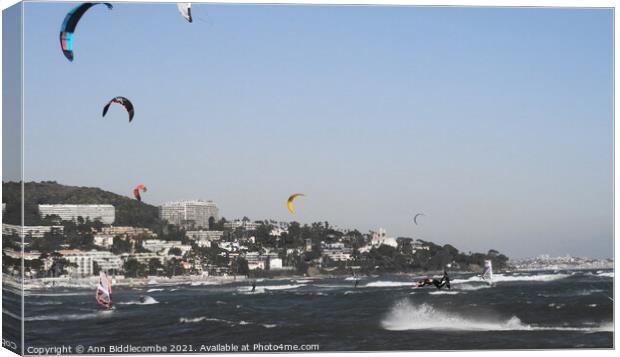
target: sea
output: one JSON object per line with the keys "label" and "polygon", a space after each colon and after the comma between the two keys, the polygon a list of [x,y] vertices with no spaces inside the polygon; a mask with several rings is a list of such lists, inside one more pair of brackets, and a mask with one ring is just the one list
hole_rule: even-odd
{"label": "sea", "polygon": [[[25,340],[26,353],[59,346],[81,346],[83,353],[142,352],[157,352],[153,346],[166,347],[166,352],[202,353],[212,351],[374,351],[518,349],[613,348],[613,270],[561,271],[509,272],[495,274],[493,286],[471,273],[452,273],[451,290],[432,287],[414,288],[414,281],[421,277],[406,275],[387,275],[360,277],[356,288],[354,277],[307,277],[279,279],[257,279],[254,293],[248,281],[219,285],[202,284],[152,285],[137,287],[113,287],[114,308],[109,310],[95,304],[95,288],[53,288],[27,291],[25,298]],[[4,338],[19,338],[10,335],[21,323],[19,313],[11,312],[21,298],[7,289],[3,292]]]}

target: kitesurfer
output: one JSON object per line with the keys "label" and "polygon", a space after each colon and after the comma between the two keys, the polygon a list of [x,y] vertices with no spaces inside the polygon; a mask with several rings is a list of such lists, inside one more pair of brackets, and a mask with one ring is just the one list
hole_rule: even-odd
{"label": "kitesurfer", "polygon": [[145,303],[146,299],[144,295],[140,295],[138,299],[140,303]]}
{"label": "kitesurfer", "polygon": [[446,271],[444,269],[444,274],[440,280],[436,279],[427,278],[419,281],[416,283],[416,287],[423,287],[429,285],[433,285],[438,289],[442,289],[440,288],[446,287],[450,290],[450,280],[448,275]]}
{"label": "kitesurfer", "polygon": [[253,281],[252,283],[252,287],[251,292],[254,293],[256,289],[256,281]]}

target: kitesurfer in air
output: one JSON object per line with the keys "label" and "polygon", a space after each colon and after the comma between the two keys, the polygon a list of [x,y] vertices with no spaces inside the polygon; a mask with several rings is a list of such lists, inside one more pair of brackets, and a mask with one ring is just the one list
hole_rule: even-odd
{"label": "kitesurfer in air", "polygon": [[416,283],[416,287],[423,287],[429,285],[433,285],[438,289],[442,289],[440,288],[446,287],[450,290],[450,280],[448,275],[446,271],[444,269],[444,274],[440,280],[436,279],[427,278],[419,281]]}

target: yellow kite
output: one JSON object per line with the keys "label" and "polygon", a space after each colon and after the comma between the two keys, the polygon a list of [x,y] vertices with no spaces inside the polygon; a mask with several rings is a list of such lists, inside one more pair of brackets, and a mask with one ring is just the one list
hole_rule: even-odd
{"label": "yellow kite", "polygon": [[295,213],[295,210],[293,206],[293,201],[296,197],[301,196],[305,196],[304,194],[300,193],[294,193],[296,194],[292,194],[288,199],[287,204],[288,209],[291,213]]}

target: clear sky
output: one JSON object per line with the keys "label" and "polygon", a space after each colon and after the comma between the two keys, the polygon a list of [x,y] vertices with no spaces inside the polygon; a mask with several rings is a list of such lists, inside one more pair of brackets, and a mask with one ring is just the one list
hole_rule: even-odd
{"label": "clear sky", "polygon": [[[303,223],[328,220],[333,225],[365,231],[383,226],[391,236],[407,236],[452,244],[463,251],[497,249],[514,258],[542,254],[612,257],[613,234],[612,207],[613,184],[612,9],[554,9],[512,8],[193,5],[194,23],[186,23],[173,4],[116,4],[111,12],[101,5],[90,9],[79,23],[74,38],[75,62],[65,60],[57,38],[63,17],[75,4],[27,3],[25,9],[25,180],[54,180],[69,185],[95,186],[129,196],[135,184],[144,183],[149,189],[142,198],[151,205],[178,199],[212,199],[226,218],[297,220]],[[130,125],[125,112],[115,105],[104,119],[100,115],[105,102],[118,94],[132,99],[137,114]],[[297,213],[293,216],[286,211],[285,200],[294,191],[307,194],[296,201]],[[417,212],[425,212],[417,227],[411,219]]]}

